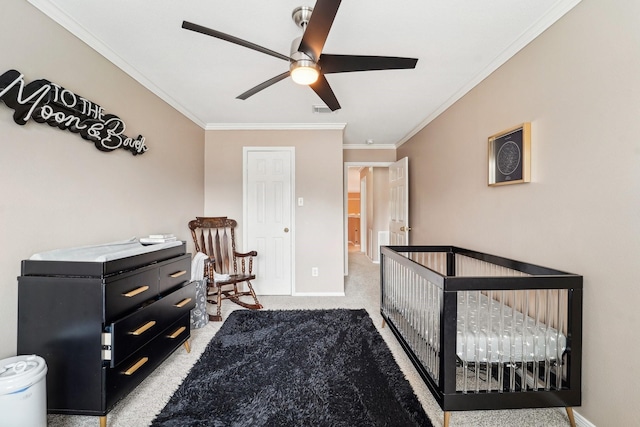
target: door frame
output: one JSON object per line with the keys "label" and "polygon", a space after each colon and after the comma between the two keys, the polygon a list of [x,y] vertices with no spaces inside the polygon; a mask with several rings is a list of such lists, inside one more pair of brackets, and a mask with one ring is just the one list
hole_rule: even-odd
{"label": "door frame", "polygon": [[[344,259],[344,276],[348,276],[348,258],[349,254],[348,247],[348,169],[351,167],[358,167],[362,168],[369,167],[388,167],[396,162],[344,162],[343,177],[343,211],[344,223],[343,227]],[[361,212],[361,221],[362,219],[363,212]],[[376,203],[375,198],[372,203]]]}
{"label": "door frame", "polygon": [[367,202],[366,191],[367,193],[367,181],[366,176],[360,179],[360,223],[359,227],[360,247],[360,252],[367,252],[366,248],[369,242],[366,230],[368,226],[367,221],[367,215],[362,215],[363,212],[366,212]]}
{"label": "door frame", "polygon": [[291,295],[295,295],[296,291],[295,268],[296,241],[295,236],[296,230],[295,223],[295,179],[296,175],[295,166],[295,147],[291,146],[244,146],[243,151],[243,248],[248,248],[248,204],[247,200],[248,196],[248,158],[249,152],[262,151],[286,151],[290,152],[290,175],[291,180],[290,185],[290,216],[291,224],[290,228],[291,238],[291,254],[290,259],[291,263],[290,267],[291,281]]}

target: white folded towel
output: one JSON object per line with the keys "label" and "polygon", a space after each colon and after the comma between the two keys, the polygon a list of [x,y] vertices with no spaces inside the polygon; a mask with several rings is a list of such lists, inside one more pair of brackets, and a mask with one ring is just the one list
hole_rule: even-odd
{"label": "white folded towel", "polygon": [[[191,275],[191,281],[200,280],[204,280],[204,272],[205,260],[209,258],[207,255],[201,252],[197,252],[194,256],[192,260]],[[220,274],[214,271],[214,280],[216,282],[229,280],[230,276],[229,274]]]}
{"label": "white folded towel", "polygon": [[214,272],[214,281],[217,282],[229,280],[230,276],[229,274],[221,274]]}
{"label": "white folded towel", "polygon": [[194,256],[192,260],[191,273],[191,281],[200,280],[204,280],[204,263],[208,256],[201,252],[197,252]]}

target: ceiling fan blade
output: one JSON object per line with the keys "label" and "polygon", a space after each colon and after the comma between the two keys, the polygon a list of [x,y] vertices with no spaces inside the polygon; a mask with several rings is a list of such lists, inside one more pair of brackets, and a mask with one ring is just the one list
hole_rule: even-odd
{"label": "ceiling fan blade", "polygon": [[320,57],[323,47],[342,0],[317,0],[307,26],[305,30],[298,50],[316,60]]}
{"label": "ceiling fan blade", "polygon": [[207,35],[223,40],[263,53],[286,61],[290,61],[289,57],[279,53],[253,43],[206,27],[186,21],[183,21],[182,28]]}
{"label": "ceiling fan blade", "polygon": [[316,94],[320,97],[327,107],[331,108],[331,111],[335,111],[341,108],[341,107],[337,99],[324,75],[320,74],[317,81],[309,86],[313,89]]}
{"label": "ceiling fan blade", "polygon": [[320,59],[319,65],[323,73],[336,73],[362,71],[397,69],[414,69],[419,59],[411,58],[377,56],[341,55],[323,54]]}
{"label": "ceiling fan blade", "polygon": [[289,76],[290,72],[287,71],[264,82],[258,85],[236,97],[236,99],[240,99],[245,100],[251,96],[276,83],[284,79]]}

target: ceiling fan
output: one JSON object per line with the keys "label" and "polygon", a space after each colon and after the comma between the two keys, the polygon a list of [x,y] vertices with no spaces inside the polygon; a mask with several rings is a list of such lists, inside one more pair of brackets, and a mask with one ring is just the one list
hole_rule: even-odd
{"label": "ceiling fan", "polygon": [[207,35],[258,51],[289,62],[291,66],[289,70],[258,85],[241,94],[236,98],[244,100],[270,86],[290,76],[296,83],[310,86],[328,107],[333,111],[341,108],[337,99],[324,75],[332,73],[395,69],[414,69],[418,60],[414,58],[390,57],[384,56],[340,55],[326,54],[322,52],[325,42],[342,0],[317,0],[315,8],[305,6],[297,7],[292,14],[293,21],[304,31],[302,36],[295,39],[292,43],[290,57],[248,41],[194,23],[183,21],[182,28]]}

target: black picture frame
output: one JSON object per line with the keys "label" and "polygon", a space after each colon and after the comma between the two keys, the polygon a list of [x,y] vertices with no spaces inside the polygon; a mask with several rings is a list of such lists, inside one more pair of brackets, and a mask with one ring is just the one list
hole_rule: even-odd
{"label": "black picture frame", "polygon": [[530,165],[531,135],[530,123],[526,122],[493,135],[488,138],[488,186],[496,186],[523,183],[528,183],[531,179]]}

